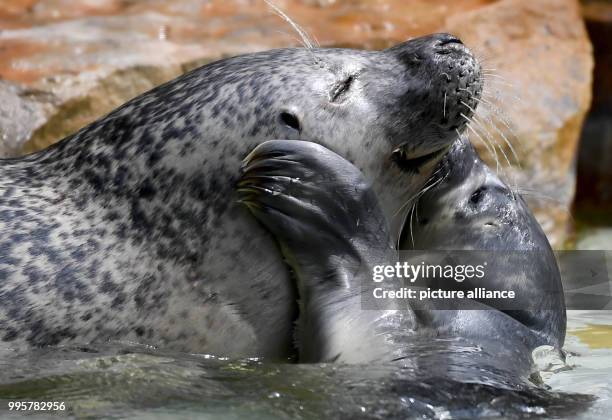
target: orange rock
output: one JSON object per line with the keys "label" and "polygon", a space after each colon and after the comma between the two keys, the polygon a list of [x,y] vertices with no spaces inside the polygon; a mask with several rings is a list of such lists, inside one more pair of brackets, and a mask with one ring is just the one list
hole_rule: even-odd
{"label": "orange rock", "polygon": [[[560,245],[564,239],[570,218],[570,210],[575,188],[575,157],[582,124],[590,105],[593,63],[592,50],[581,16],[579,4],[572,0],[504,0],[468,13],[457,14],[448,18],[444,28],[459,35],[467,45],[482,53],[487,74],[486,102],[479,113],[490,134],[505,153],[498,152],[498,159],[506,166],[504,154],[513,162],[513,154],[499,130],[513,145],[521,166],[501,171],[509,185],[516,184],[527,200],[554,245]],[[491,166],[495,167],[494,159],[477,135],[471,133],[471,139]],[[483,138],[487,137],[484,129],[472,124]],[[486,124],[486,117],[492,118],[493,123]]]}

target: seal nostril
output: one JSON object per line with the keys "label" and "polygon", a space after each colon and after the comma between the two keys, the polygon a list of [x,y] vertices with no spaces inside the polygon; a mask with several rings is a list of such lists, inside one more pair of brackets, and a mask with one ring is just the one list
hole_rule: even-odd
{"label": "seal nostril", "polygon": [[280,121],[287,126],[297,131],[301,131],[301,125],[299,119],[294,114],[287,112],[281,112],[280,117]]}
{"label": "seal nostril", "polygon": [[463,42],[459,39],[458,38],[451,35],[450,34],[447,38],[438,42],[438,46],[440,47],[445,46],[451,44],[459,44],[463,45]]}
{"label": "seal nostril", "polygon": [[486,187],[482,186],[473,192],[469,199],[470,203],[474,204],[478,204],[481,201],[484,196],[486,189]]}

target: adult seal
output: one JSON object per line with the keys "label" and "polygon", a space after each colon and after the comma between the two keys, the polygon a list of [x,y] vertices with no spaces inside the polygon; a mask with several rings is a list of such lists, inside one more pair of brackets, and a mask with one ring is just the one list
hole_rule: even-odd
{"label": "adult seal", "polygon": [[296,291],[271,235],[256,222],[239,202],[235,189],[242,158],[256,146],[270,139],[306,140],[319,143],[349,160],[371,181],[382,211],[391,216],[411,193],[419,189],[429,176],[431,167],[465,127],[464,115],[470,116],[482,89],[480,65],[459,39],[445,33],[411,40],[381,52],[344,49],[280,49],[226,59],[206,65],[139,96],[48,149],[24,157],[0,161],[0,339],[9,347],[54,345],[112,340],[130,340],[182,351],[216,353],[230,356],[249,355],[285,357],[292,352],[293,322],[297,314]]}
{"label": "adult seal", "polygon": [[[439,164],[418,203],[420,216],[401,240],[404,249],[489,251],[487,277],[454,282],[465,290],[484,285],[490,290],[512,290],[517,296],[508,308],[501,302],[478,298],[452,300],[443,309],[429,301],[410,300],[408,305],[390,301],[370,306],[373,287],[373,267],[380,265],[394,265],[398,260],[388,221],[371,184],[358,168],[325,147],[310,142],[274,140],[260,145],[246,158],[239,187],[243,201],[259,221],[275,235],[283,255],[294,271],[301,301],[297,335],[301,360],[315,362],[338,360],[353,363],[404,361],[411,360],[409,344],[423,336],[453,338],[487,350],[501,361],[511,359],[510,367],[528,374],[531,367],[529,356],[537,346],[548,345],[561,349],[565,338],[566,318],[563,290],[556,261],[545,235],[523,200],[507,186],[481,161],[468,140],[458,139]],[[426,278],[423,287],[431,287],[437,278]]]}

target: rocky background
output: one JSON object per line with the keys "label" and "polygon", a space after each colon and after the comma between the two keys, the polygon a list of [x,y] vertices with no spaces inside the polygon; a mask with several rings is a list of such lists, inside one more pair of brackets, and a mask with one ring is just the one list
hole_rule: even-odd
{"label": "rocky background", "polygon": [[[483,145],[485,139],[495,145],[501,175],[528,199],[555,247],[562,247],[574,223],[570,215],[576,190],[577,157],[580,153],[579,200],[596,207],[612,200],[612,153],[612,121],[610,116],[612,92],[612,2],[603,1],[538,0],[274,0],[276,4],[301,25],[320,45],[375,49],[384,48],[415,36],[443,30],[456,34],[482,58],[487,75],[487,101],[479,111],[479,123],[473,123],[472,140],[493,167],[497,166],[492,147]],[[73,132],[131,98],[198,65],[229,55],[300,44],[297,34],[261,0],[0,0],[0,156],[15,156],[38,150]],[[585,146],[578,152],[582,126],[592,101],[594,56],[590,35],[595,46],[595,107],[585,127]]]}
{"label": "rocky background", "polygon": [[583,5],[583,13],[588,31],[594,47],[595,61],[593,96],[592,105],[583,129],[578,158],[578,180],[574,211],[578,224],[588,223],[585,234],[577,235],[578,246],[599,249],[612,249],[612,1],[585,1]]}

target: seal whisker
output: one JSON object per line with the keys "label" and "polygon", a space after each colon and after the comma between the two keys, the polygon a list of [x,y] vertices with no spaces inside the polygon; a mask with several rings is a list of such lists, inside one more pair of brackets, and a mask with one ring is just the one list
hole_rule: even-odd
{"label": "seal whisker", "polygon": [[396,237],[398,237],[397,248],[399,249],[400,242],[401,238],[401,232],[404,230],[406,221],[407,221],[409,214],[410,216],[409,225],[413,248],[414,246],[414,239],[412,229],[412,214],[415,205],[420,197],[428,191],[445,180],[449,173],[447,173],[442,177],[438,179],[433,183],[427,186],[430,181],[434,179],[435,174],[440,173],[441,167],[431,176],[425,184],[421,191],[411,197],[395,214],[400,211],[413,201],[413,204],[410,209],[403,217],[402,225],[400,227],[400,234]]}
{"label": "seal whisker", "polygon": [[520,97],[510,94],[492,86],[494,81],[488,81],[483,90],[482,96],[484,96],[501,101],[503,101],[503,98],[508,98],[516,102],[521,102]]}
{"label": "seal whisker", "polygon": [[[411,196],[392,214],[392,218],[393,218],[397,217],[399,213],[407,207],[411,202],[419,193],[419,191]],[[423,188],[431,181],[434,175],[432,173],[432,175],[425,183]],[[439,169],[438,171],[435,172],[439,172]]]}
{"label": "seal whisker", "polygon": [[516,194],[517,193],[521,195],[530,195],[539,198],[545,199],[558,204],[565,204],[562,201],[549,195],[544,194],[539,191],[534,190],[532,189],[515,187]]}
{"label": "seal whisker", "polygon": [[[479,105],[479,110],[490,111],[491,107],[497,118],[496,119],[502,123],[514,139],[520,145],[520,140],[510,125],[508,121],[504,118],[503,111],[498,107],[489,101],[483,98],[475,98]],[[491,125],[501,136],[510,149],[518,168],[523,169],[515,149],[512,144],[512,143],[504,133],[498,126],[496,122],[490,116],[479,114],[481,117],[486,119]],[[516,176],[512,176],[515,187],[518,183]]]}
{"label": "seal whisker", "polygon": [[423,189],[429,186],[429,183],[435,179],[437,174],[441,172],[443,168],[438,168],[437,170],[433,172],[425,182],[423,186],[419,192],[415,193],[408,198],[393,214],[392,217],[396,217],[400,211],[402,211],[413,199],[417,197],[420,192]]}
{"label": "seal whisker", "polygon": [[303,39],[297,37],[285,31],[279,30],[274,30],[273,32],[285,35],[295,41],[299,44],[303,46],[305,49],[309,49],[309,47],[304,43]]}
{"label": "seal whisker", "polygon": [[[427,188],[429,183],[435,178],[435,175],[441,171],[441,167],[431,175],[424,184],[420,191],[414,194],[409,198],[393,213],[392,218],[393,218],[397,217],[399,213],[409,205],[414,199],[418,197],[418,196],[424,188]],[[407,216],[407,212],[406,215],[402,215],[403,219],[402,223],[404,223]],[[403,224],[402,225],[400,230],[403,229]]]}
{"label": "seal whisker", "polygon": [[269,0],[264,0],[267,5],[280,17],[284,20],[299,34],[307,48],[311,49],[315,48],[316,44],[312,41],[305,30],[285,13],[277,6]]}
{"label": "seal whisker", "polygon": [[[485,138],[489,141],[492,146],[494,150],[499,149],[504,159],[510,168],[512,165],[508,157],[503,148],[500,144],[490,132],[486,128],[479,120],[477,120],[475,113],[471,118],[472,122],[477,125],[477,128],[479,128]],[[507,173],[501,165],[503,175],[507,175]],[[498,161],[497,171],[500,166]]]}
{"label": "seal whisker", "polygon": [[500,135],[510,150],[518,167],[522,170],[522,167],[520,161],[516,152],[515,149],[510,141],[505,135],[499,128],[493,119],[487,116],[481,115],[479,115],[475,117],[477,117],[484,118]]}
{"label": "seal whisker", "polygon": [[410,234],[412,246],[414,249],[415,245],[413,232],[412,223],[414,212],[415,207],[417,202],[418,202],[418,198],[412,205],[410,210],[409,227]]}
{"label": "seal whisker", "polygon": [[[472,118],[472,122],[477,125],[480,130],[484,136],[492,145],[494,149],[498,148],[507,164],[511,167],[512,165],[508,157],[503,148],[499,143],[483,125],[473,116]],[[506,176],[506,172],[503,167],[498,164],[498,170],[500,166],[502,169],[502,173]]]}
{"label": "seal whisker", "polygon": [[511,100],[510,104],[516,104],[521,102],[520,98],[514,95],[508,94],[502,94],[502,91],[498,89],[491,91],[486,88],[482,92],[481,98],[485,98],[489,100],[504,106],[505,108]]}
{"label": "seal whisker", "polygon": [[491,102],[486,99],[481,97],[482,98],[474,98],[480,105],[480,107],[486,110],[490,110],[494,112],[498,119],[505,127],[516,141],[520,144],[520,140],[511,126],[507,118],[502,109],[501,109]]}
{"label": "seal whisker", "polygon": [[491,50],[481,50],[478,48],[472,48],[474,57],[475,57],[481,68],[481,69],[485,69],[485,68],[488,64],[488,62],[492,60],[494,58],[491,54]]}
{"label": "seal whisker", "polygon": [[316,36],[317,35],[311,34],[309,35],[313,38],[315,46],[318,48],[320,48],[321,45],[319,41]]}
{"label": "seal whisker", "polygon": [[544,200],[560,205],[559,208],[566,214],[570,217],[570,222],[575,222],[573,214],[570,208],[566,208],[565,203],[558,199],[551,196],[532,189],[522,188],[516,186],[513,188],[513,192],[522,196],[530,196],[535,197],[536,200]]}
{"label": "seal whisker", "polygon": [[505,82],[511,86],[513,87],[515,86],[511,83],[510,83],[508,79],[496,73],[492,72],[488,72],[485,70],[483,70],[482,73],[483,76],[487,76],[484,78],[491,77],[496,78],[500,80]]}
{"label": "seal whisker", "polygon": [[[499,149],[508,165],[508,167],[512,167],[512,164],[509,159],[504,149],[501,145],[494,137],[478,119],[476,113],[472,117],[472,121],[477,124],[480,129],[484,130],[486,138],[493,144],[493,151],[496,145]],[[511,171],[510,173],[502,168],[502,172],[505,177],[512,178],[512,181],[515,186],[517,185],[516,175],[513,175]],[[496,155],[497,171],[499,171],[499,161],[497,161],[497,157]],[[514,199],[515,199],[513,190],[509,189],[512,193]],[[464,103],[465,106],[470,106]],[[515,158],[518,159],[514,154]]]}
{"label": "seal whisker", "polygon": [[285,13],[277,6],[273,4],[270,0],[264,0],[269,7],[281,18],[287,22],[297,33],[299,36],[299,38],[291,37],[300,43],[310,54],[315,64],[319,65],[322,63],[319,57],[315,53],[315,47],[320,47],[318,41],[312,41],[309,34],[299,25]]}
{"label": "seal whisker", "polygon": [[490,88],[493,86],[500,86],[507,87],[511,89],[516,90],[515,89],[514,85],[509,82],[499,79],[489,79],[493,75],[484,75],[485,79],[487,79],[486,84]]}
{"label": "seal whisker", "polygon": [[[475,109],[468,104],[463,101],[460,102],[473,112],[472,120],[484,130],[492,140],[493,136],[480,121],[477,114]],[[501,131],[497,130],[499,132],[506,144],[510,149],[517,164],[520,166],[517,155],[514,149],[503,133]],[[509,166],[512,166],[506,154],[501,146],[498,142],[496,142],[500,150],[503,154]],[[488,120],[493,127],[497,128],[492,122],[489,117]]]}
{"label": "seal whisker", "polygon": [[514,131],[505,117],[506,117],[503,110],[487,99],[482,97],[478,98],[474,99],[481,104],[485,104],[489,106],[490,107],[489,109],[493,111],[510,131],[511,131],[514,136],[516,137]]}
{"label": "seal whisker", "polygon": [[[437,185],[445,180],[448,177],[449,173],[448,171],[445,175],[436,182],[430,186],[423,190],[417,196],[414,202],[413,207],[416,218],[417,223],[419,223],[418,208],[419,201],[422,195]],[[412,246],[414,249],[415,245],[413,232],[412,221],[412,212],[410,218],[410,231]]]}
{"label": "seal whisker", "polygon": [[499,166],[500,168],[499,160],[496,149],[494,146],[485,141],[480,134],[476,131],[474,129],[471,125],[472,120],[466,116],[462,113],[461,112],[460,116],[467,120],[468,124],[466,124],[466,127],[475,134],[480,141],[486,146],[490,154],[494,157],[496,164],[496,172],[499,173]]}
{"label": "seal whisker", "polygon": [[443,110],[443,118],[446,118],[446,107],[447,97],[447,93],[446,89],[444,93]]}

